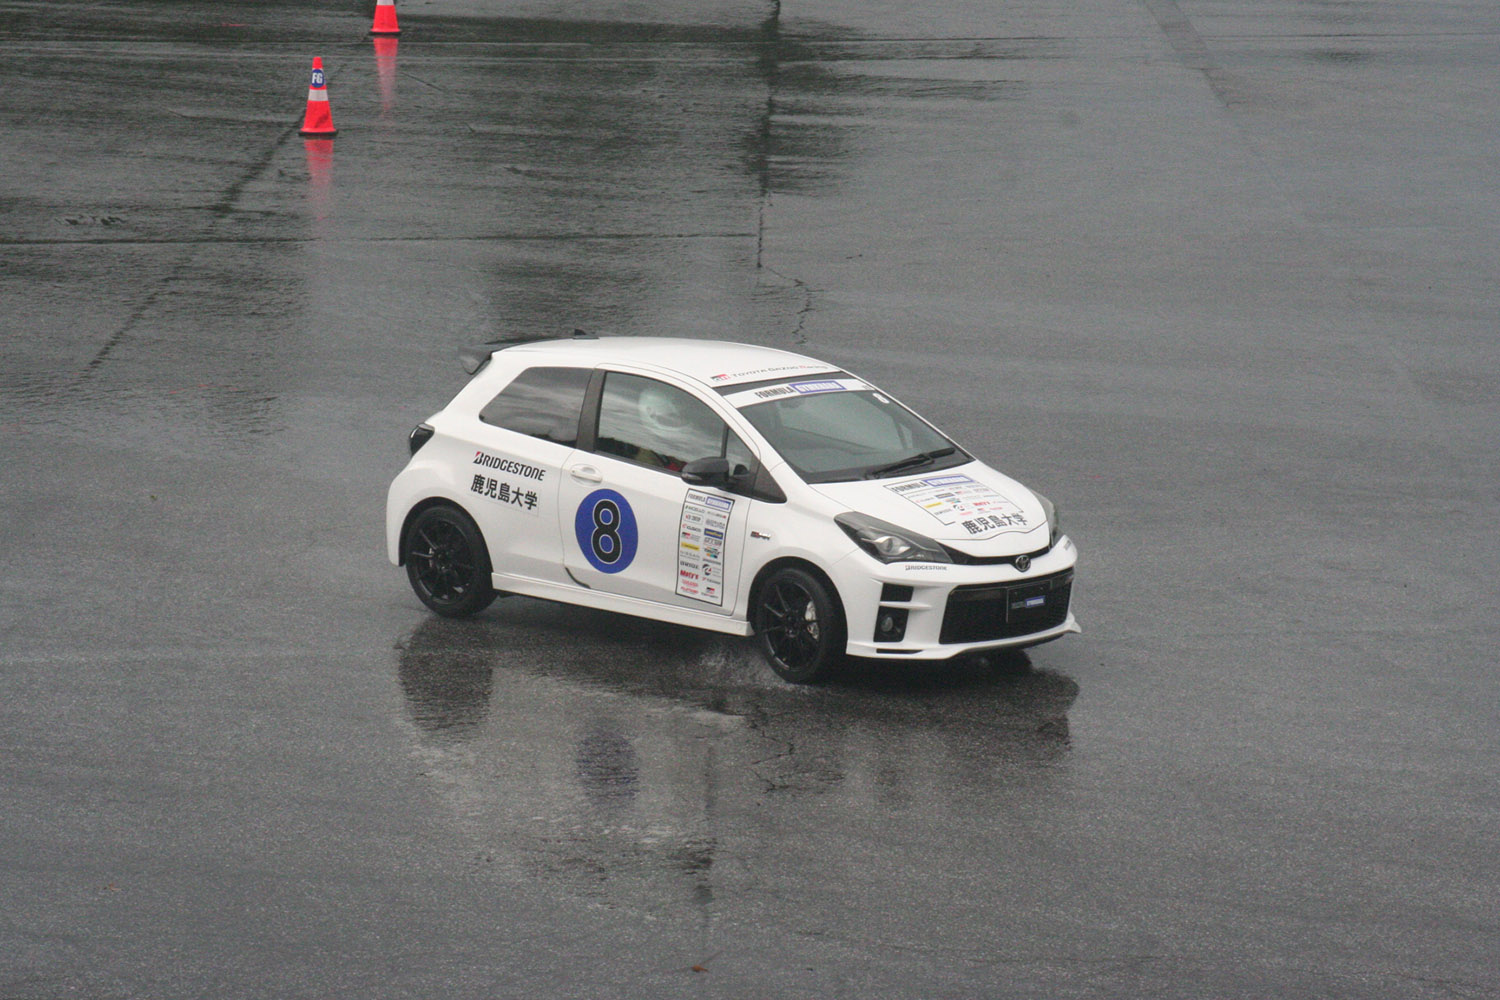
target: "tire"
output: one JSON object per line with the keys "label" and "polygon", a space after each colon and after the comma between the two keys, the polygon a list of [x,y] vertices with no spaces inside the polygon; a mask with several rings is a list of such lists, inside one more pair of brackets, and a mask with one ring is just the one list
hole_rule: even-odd
{"label": "tire", "polygon": [[468,515],[453,506],[440,505],[424,509],[412,522],[406,535],[404,559],[411,585],[418,598],[431,610],[446,617],[468,617],[489,606],[496,596],[491,583],[491,564],[480,530]]}
{"label": "tire", "polygon": [[827,584],[817,576],[801,568],[788,566],[775,571],[761,584],[752,613],[752,623],[763,654],[774,671],[782,678],[793,683],[816,683],[826,679],[843,658],[846,642],[846,627],[840,603]]}

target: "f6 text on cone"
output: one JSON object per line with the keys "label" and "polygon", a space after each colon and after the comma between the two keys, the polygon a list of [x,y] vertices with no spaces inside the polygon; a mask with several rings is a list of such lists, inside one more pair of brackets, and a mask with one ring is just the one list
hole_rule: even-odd
{"label": "f6 text on cone", "polygon": [[314,57],[312,61],[311,78],[304,121],[299,134],[305,137],[333,137],[336,133],[332,120],[325,78],[321,57]]}
{"label": "f6 text on cone", "polygon": [[370,34],[394,36],[400,33],[395,7],[394,0],[377,0]]}

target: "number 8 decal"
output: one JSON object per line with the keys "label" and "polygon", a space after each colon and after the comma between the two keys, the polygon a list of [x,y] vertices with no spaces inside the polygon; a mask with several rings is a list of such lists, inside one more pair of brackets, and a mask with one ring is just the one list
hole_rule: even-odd
{"label": "number 8 decal", "polygon": [[589,494],[578,507],[575,516],[575,535],[583,555],[595,569],[608,574],[621,572],[633,562],[638,546],[637,522],[628,501],[615,490],[599,489]]}
{"label": "number 8 decal", "polygon": [[621,553],[621,539],[619,534],[620,514],[618,506],[614,501],[607,498],[600,498],[595,504],[592,511],[594,530],[590,538],[590,548],[597,561],[611,566],[620,560]]}

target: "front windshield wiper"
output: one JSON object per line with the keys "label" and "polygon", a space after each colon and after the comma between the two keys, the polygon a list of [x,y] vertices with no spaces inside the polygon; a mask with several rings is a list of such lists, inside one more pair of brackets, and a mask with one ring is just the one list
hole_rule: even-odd
{"label": "front windshield wiper", "polygon": [[864,473],[863,478],[868,479],[879,478],[902,472],[919,468],[933,463],[936,459],[956,453],[956,447],[948,447],[920,453],[886,465],[873,468]]}

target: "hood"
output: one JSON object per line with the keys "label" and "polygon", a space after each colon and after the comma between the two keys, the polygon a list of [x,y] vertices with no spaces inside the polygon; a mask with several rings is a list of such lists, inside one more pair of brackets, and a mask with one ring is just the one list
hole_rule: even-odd
{"label": "hood", "polygon": [[964,553],[980,557],[1012,555],[1046,548],[1049,532],[1045,514],[1038,497],[1020,483],[977,461],[950,469],[891,478],[851,482],[810,484],[812,489],[849,510],[863,513],[944,543]]}

